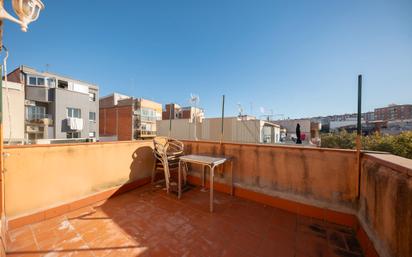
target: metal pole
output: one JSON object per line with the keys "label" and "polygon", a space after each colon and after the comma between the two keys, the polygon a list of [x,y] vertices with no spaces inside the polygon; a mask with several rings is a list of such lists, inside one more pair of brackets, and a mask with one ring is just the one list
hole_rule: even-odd
{"label": "metal pole", "polygon": [[198,140],[197,135],[197,103],[195,103],[195,108],[194,112],[195,110],[194,119],[194,136],[196,142]]}
{"label": "metal pole", "polygon": [[362,94],[362,75],[358,75],[358,107],[357,124],[357,135],[360,136],[362,132],[361,121],[361,117],[362,113],[361,112]]}
{"label": "metal pole", "polygon": [[225,95],[223,95],[222,98],[222,111],[221,126],[221,135],[220,142],[221,144],[223,140],[224,126],[224,115],[225,99]]}
{"label": "metal pole", "polygon": [[167,136],[171,137],[172,121],[172,117],[171,119],[172,115],[172,104],[169,104],[169,135]]}
{"label": "metal pole", "polygon": [[356,151],[358,175],[358,183],[357,187],[358,199],[360,196],[360,192],[361,172],[361,147],[362,125],[361,121],[362,111],[361,107],[362,101],[362,75],[358,75],[358,103],[357,124],[357,128],[356,147]]}

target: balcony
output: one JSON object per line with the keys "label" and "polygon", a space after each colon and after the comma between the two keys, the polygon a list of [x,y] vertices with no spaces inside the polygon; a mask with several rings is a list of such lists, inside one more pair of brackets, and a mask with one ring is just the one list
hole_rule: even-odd
{"label": "balcony", "polygon": [[148,137],[148,138],[152,138],[156,136],[156,131],[143,130],[139,130],[138,128],[137,133],[137,137],[143,138]]}
{"label": "balcony", "polygon": [[36,113],[34,114],[26,114],[26,116],[25,120],[27,124],[31,124],[52,126],[53,124],[52,114]]}
{"label": "balcony", "polygon": [[[356,153],[352,151],[285,146],[185,141],[186,153],[206,153],[232,156],[235,187],[234,196],[228,195],[230,178],[225,173],[226,167],[217,171],[216,182],[215,212],[208,213],[209,194],[196,187],[184,193],[181,200],[159,188],[154,189],[149,185],[153,159],[151,141],[135,141],[131,142],[99,143],[71,145],[7,147],[5,199],[9,227],[6,240],[8,256],[41,256],[47,254],[55,256],[77,255],[96,256],[333,256],[411,256],[412,200],[412,161],[391,155],[363,153],[361,160],[361,174],[357,169]],[[193,165],[188,180],[195,185],[199,185],[200,168]]]}

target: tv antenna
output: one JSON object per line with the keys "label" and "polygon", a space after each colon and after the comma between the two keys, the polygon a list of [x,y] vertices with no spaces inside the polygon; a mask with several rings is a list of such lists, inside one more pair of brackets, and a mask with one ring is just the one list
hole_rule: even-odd
{"label": "tv antenna", "polygon": [[194,122],[194,137],[196,141],[198,140],[197,135],[197,109],[198,104],[200,101],[200,97],[197,95],[191,93],[189,101],[192,106],[193,108],[194,106],[194,116],[193,114]]}
{"label": "tv antenna", "polygon": [[241,104],[239,103],[237,103],[238,111],[238,115],[240,118],[243,114],[243,108]]}

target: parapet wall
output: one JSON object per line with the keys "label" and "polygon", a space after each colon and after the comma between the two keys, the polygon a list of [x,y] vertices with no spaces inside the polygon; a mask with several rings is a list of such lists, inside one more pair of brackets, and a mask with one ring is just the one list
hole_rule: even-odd
{"label": "parapet wall", "polygon": [[6,148],[5,169],[5,176],[6,186],[5,191],[6,213],[9,218],[24,215],[63,204],[109,188],[121,185],[150,176],[154,161],[151,141],[136,141],[132,142],[97,143],[62,145],[23,146]]}
{"label": "parapet wall", "polygon": [[362,163],[361,189],[359,215],[358,215],[360,222],[373,242],[376,249],[382,256],[387,256],[408,257],[412,256],[412,160],[410,160],[392,155],[370,154],[365,154]]}
{"label": "parapet wall", "polygon": [[[330,210],[332,214],[345,213],[357,216],[360,224],[370,240],[364,248],[369,249],[371,244],[380,256],[412,257],[412,160],[386,154],[375,154],[363,153],[362,158],[362,167],[360,180],[356,163],[356,151],[273,145],[226,143],[199,141],[184,141],[186,153],[200,154],[224,155],[233,157],[234,180],[236,188],[258,193],[255,197],[271,196],[303,204],[308,211]],[[9,218],[13,219],[57,206],[150,176],[154,161],[151,141],[135,141],[131,142],[96,143],[63,145],[21,146],[5,148],[5,181],[6,213]],[[221,184],[227,184],[231,182],[225,167],[225,171],[217,170],[216,179]],[[194,166],[194,176],[199,178],[199,168]]]}
{"label": "parapet wall", "polygon": [[[207,154],[231,156],[233,158],[234,182],[237,186],[303,203],[320,207],[355,213],[357,198],[358,175],[356,167],[356,152],[349,150],[338,150],[303,147],[283,146],[256,144],[219,143],[215,142],[185,141],[186,152],[196,154]],[[223,173],[220,180],[227,181],[227,173]]]}

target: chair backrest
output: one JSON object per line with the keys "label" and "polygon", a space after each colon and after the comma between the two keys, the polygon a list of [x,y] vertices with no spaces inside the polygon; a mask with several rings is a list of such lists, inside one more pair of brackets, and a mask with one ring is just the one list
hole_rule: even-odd
{"label": "chair backrest", "polygon": [[162,137],[155,137],[153,140],[154,148],[153,150],[155,159],[162,163],[165,173],[165,177],[168,178],[170,177],[169,164],[169,157],[178,157],[178,156],[183,154],[184,150],[184,146],[183,143],[177,140],[172,138]]}
{"label": "chair backrest", "polygon": [[168,140],[166,146],[166,151],[167,155],[175,155],[173,156],[182,155],[184,152],[184,144],[180,141],[172,138],[168,138]]}
{"label": "chair backrest", "polygon": [[154,152],[158,154],[163,154],[167,156],[173,156],[182,155],[184,152],[184,144],[180,141],[176,139],[167,137],[156,137],[153,139],[154,147]]}

